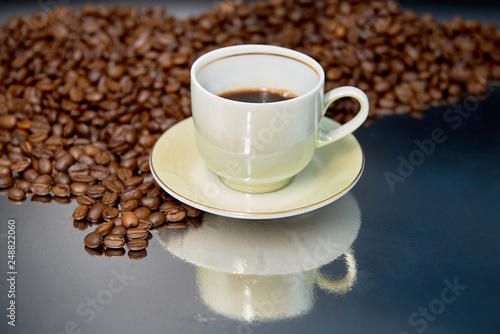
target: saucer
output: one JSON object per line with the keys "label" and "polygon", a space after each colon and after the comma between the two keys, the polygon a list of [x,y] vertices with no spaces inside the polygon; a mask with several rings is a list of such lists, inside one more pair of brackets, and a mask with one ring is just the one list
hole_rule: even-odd
{"label": "saucer", "polygon": [[[205,165],[198,152],[194,134],[194,124],[192,118],[188,118],[173,126],[162,135],[155,144],[150,155],[150,167],[153,177],[164,190],[178,200],[206,212],[233,218],[248,219],[270,219],[288,217],[316,210],[342,197],[357,183],[364,169],[364,156],[361,146],[352,134],[324,147],[317,148],[310,163],[283,188],[274,192],[259,194],[243,193],[229,188]],[[336,128],[341,125],[325,116],[321,122],[321,127],[328,131]]]}

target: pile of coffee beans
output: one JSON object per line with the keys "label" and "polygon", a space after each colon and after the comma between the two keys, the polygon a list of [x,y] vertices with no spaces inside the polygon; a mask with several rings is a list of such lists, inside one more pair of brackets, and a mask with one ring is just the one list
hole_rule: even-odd
{"label": "pile of coffee beans", "polygon": [[[481,96],[485,93],[488,82],[500,80],[500,29],[491,23],[466,20],[458,16],[439,22],[430,14],[420,16],[392,1],[269,0],[252,2],[224,1],[198,16],[180,19],[165,14],[163,7],[144,8],[87,4],[75,11],[63,6],[51,12],[38,12],[22,17],[11,17],[0,29],[0,188],[8,189],[8,197],[14,201],[22,201],[31,193],[31,201],[68,203],[74,197],[79,205],[73,214],[75,226],[82,229],[88,225],[98,224],[97,228],[84,239],[87,251],[94,254],[124,255],[124,246],[136,253],[147,247],[150,229],[163,224],[174,229],[197,224],[199,212],[172,199],[150,178],[149,152],[160,135],[178,121],[190,116],[190,66],[200,55],[219,47],[244,43],[261,43],[279,45],[303,52],[318,60],[326,72],[326,90],[345,85],[356,86],[367,92],[370,102],[370,120],[381,115],[410,112],[417,117],[430,105],[456,102],[465,95]],[[347,99],[334,104],[327,114],[340,122],[349,121],[357,111],[357,102]]]}

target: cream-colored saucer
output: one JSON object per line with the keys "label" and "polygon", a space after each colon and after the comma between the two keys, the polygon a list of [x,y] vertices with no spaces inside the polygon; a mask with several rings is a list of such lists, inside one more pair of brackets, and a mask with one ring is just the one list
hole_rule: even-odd
{"label": "cream-colored saucer", "polygon": [[[188,118],[175,125],[163,134],[156,143],[151,152],[150,161],[152,175],[161,187],[172,196],[185,203],[204,211],[228,217],[246,219],[269,219],[293,216],[318,209],[338,199],[348,192],[358,181],[364,169],[364,154],[359,144],[353,135],[349,135],[339,141],[316,150],[313,158],[306,168],[293,178],[287,186],[274,192],[261,194],[249,194],[236,191],[225,186],[216,174],[207,168],[198,152],[194,136],[194,126],[192,118]],[[321,124],[323,129],[330,130],[340,126],[337,122],[324,117]]]}

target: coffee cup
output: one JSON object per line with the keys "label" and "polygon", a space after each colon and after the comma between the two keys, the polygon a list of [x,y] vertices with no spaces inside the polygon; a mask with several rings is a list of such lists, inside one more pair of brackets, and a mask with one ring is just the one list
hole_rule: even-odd
{"label": "coffee cup", "polygon": [[[262,193],[274,191],[283,187],[310,162],[316,148],[332,143],[355,131],[367,119],[369,106],[367,96],[360,89],[348,86],[336,88],[324,94],[325,74],[319,63],[310,57],[297,51],[270,45],[239,45],[217,49],[205,54],[196,60],[191,69],[191,102],[197,147],[204,162],[229,188],[248,193]],[[320,125],[321,120],[330,104],[343,97],[352,97],[360,103],[360,109],[356,116],[338,128],[331,131],[323,131]]]}

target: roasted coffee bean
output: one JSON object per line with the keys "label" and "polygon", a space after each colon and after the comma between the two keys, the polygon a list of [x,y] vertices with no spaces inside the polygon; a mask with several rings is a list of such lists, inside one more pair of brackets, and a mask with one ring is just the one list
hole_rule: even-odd
{"label": "roasted coffee bean", "polygon": [[30,182],[18,177],[14,180],[14,184],[19,188],[26,192],[29,192],[31,187],[31,183]]}
{"label": "roasted coffee bean", "polygon": [[120,212],[124,213],[125,212],[133,211],[138,208],[139,204],[139,203],[137,200],[133,199],[126,202],[121,202],[120,208]]}
{"label": "roasted coffee bean", "polygon": [[91,222],[97,222],[102,219],[103,212],[106,207],[107,206],[103,203],[99,202],[91,206],[88,211],[86,219]]}
{"label": "roasted coffee bean", "polygon": [[176,208],[178,209],[171,210],[167,212],[166,213],[166,220],[169,222],[178,222],[182,220],[186,217],[186,212],[184,208],[180,207]]}
{"label": "roasted coffee bean", "polygon": [[102,181],[109,176],[109,173],[106,167],[105,166],[95,165],[96,166],[92,166],[90,171],[90,175],[96,178],[97,180]]}
{"label": "roasted coffee bean", "polygon": [[76,220],[81,220],[85,219],[89,210],[89,207],[86,205],[79,205],[74,211],[72,217]]}
{"label": "roasted coffee bean", "polygon": [[132,239],[127,242],[127,248],[130,250],[135,251],[139,251],[145,249],[148,245],[148,241],[144,239]]}
{"label": "roasted coffee bean", "polygon": [[78,163],[76,164],[72,164],[68,169],[68,173],[70,177],[72,177],[76,175],[89,175],[90,171],[90,167],[84,164]]}
{"label": "roasted coffee bean", "polygon": [[41,174],[47,174],[51,173],[52,169],[52,161],[46,158],[43,158],[38,161],[38,172]]}
{"label": "roasted coffee bean", "polygon": [[70,184],[70,190],[71,194],[76,195],[74,196],[84,195],[86,194],[88,185],[84,183],[79,182],[75,182],[75,183]]}
{"label": "roasted coffee bean", "polygon": [[143,197],[143,193],[137,189],[131,189],[123,192],[120,196],[120,200],[125,202],[131,200],[136,199],[134,200],[139,200]]}
{"label": "roasted coffee bean", "polygon": [[0,175],[10,175],[11,172],[9,167],[7,166],[0,166]]}
{"label": "roasted coffee bean", "polygon": [[152,222],[148,219],[146,218],[143,218],[139,219],[139,225],[136,227],[148,230],[152,228],[153,226]]}
{"label": "roasted coffee bean", "polygon": [[106,187],[102,185],[89,185],[87,188],[87,194],[89,197],[96,198],[101,198],[104,194],[106,191]]}
{"label": "roasted coffee bean", "polygon": [[115,226],[121,226],[123,225],[122,221],[122,217],[118,217],[114,219],[114,222]]}
{"label": "roasted coffee bean", "polygon": [[102,197],[102,202],[108,206],[114,206],[117,202],[118,198],[118,194],[117,194],[113,192],[105,192]]}
{"label": "roasted coffee bean", "polygon": [[11,114],[3,114],[5,115],[0,115],[0,128],[10,130],[15,128],[16,127],[17,119],[15,115]]}
{"label": "roasted coffee bean", "polygon": [[140,201],[140,205],[143,205],[141,206],[146,207],[152,210],[155,210],[159,208],[160,204],[160,199],[157,197],[142,197]]}
{"label": "roasted coffee bean", "polygon": [[31,165],[31,160],[29,159],[21,159],[23,160],[18,160],[14,161],[12,165],[11,164],[10,169],[14,172],[20,173],[26,171]]}
{"label": "roasted coffee bean", "polygon": [[121,182],[117,179],[109,179],[104,181],[104,185],[108,191],[118,194],[122,193],[126,189],[122,182]]}
{"label": "roasted coffee bean", "polygon": [[117,171],[120,167],[117,161],[111,161],[108,165],[107,167],[110,174],[115,176]]}
{"label": "roasted coffee bean", "polygon": [[67,184],[56,184],[56,185],[52,187],[52,192],[54,196],[59,197],[67,197],[70,193],[70,186]]}
{"label": "roasted coffee bean", "polygon": [[107,221],[102,224],[95,229],[95,232],[101,234],[99,235],[105,236],[109,234],[110,232],[114,227],[114,223],[111,219],[110,221]]}
{"label": "roasted coffee bean", "polygon": [[0,175],[0,188],[7,188],[12,186],[14,181],[11,175],[9,174],[3,174],[5,175]]}
{"label": "roasted coffee bean", "polygon": [[128,229],[121,225],[119,226],[115,226],[109,233],[109,234],[113,234],[120,235],[124,236],[127,230]]}
{"label": "roasted coffee bean", "polygon": [[117,208],[108,206],[103,212],[103,219],[107,221],[114,219],[119,216],[119,211]]}
{"label": "roasted coffee bean", "polygon": [[123,182],[127,180],[133,176],[133,173],[131,169],[121,167],[117,170],[116,175],[120,180],[121,181]]}
{"label": "roasted coffee bean", "polygon": [[88,185],[91,185],[95,183],[96,182],[96,178],[94,176],[90,175],[81,174],[77,174],[75,175],[70,175],[71,180],[74,182],[84,183]]}
{"label": "roasted coffee bean", "polygon": [[108,151],[103,151],[105,152],[100,151],[95,157],[96,163],[100,165],[106,165],[110,163],[112,153]]}
{"label": "roasted coffee bean", "polygon": [[146,196],[147,197],[159,197],[162,191],[159,187],[154,187],[147,191]]}
{"label": "roasted coffee bean", "polygon": [[198,217],[201,213],[201,211],[196,208],[190,206],[184,203],[181,203],[182,207],[186,210],[186,215],[189,217]]}
{"label": "roasted coffee bean", "polygon": [[50,183],[44,183],[36,182],[31,185],[30,189],[33,193],[34,194],[40,196],[44,196],[48,195],[51,191],[52,187],[51,187]]}
{"label": "roasted coffee bean", "polygon": [[163,224],[166,220],[165,214],[162,212],[153,212],[148,218],[152,223],[153,227],[159,226]]}
{"label": "roasted coffee bean", "polygon": [[150,170],[149,159],[138,159],[137,161],[138,165],[138,169],[143,172],[149,172]]}
{"label": "roasted coffee bean", "polygon": [[58,173],[54,175],[53,176],[53,182],[56,184],[68,184],[68,186],[71,182],[71,179],[70,179],[68,174],[64,173]]}
{"label": "roasted coffee bean", "polygon": [[30,182],[34,182],[35,180],[39,175],[39,174],[35,169],[31,168],[29,168],[23,172],[23,178],[26,180]]}
{"label": "roasted coffee bean", "polygon": [[10,199],[18,201],[18,200],[22,200],[26,198],[26,195],[24,190],[18,187],[10,187],[8,191],[8,196]]}
{"label": "roasted coffee bean", "polygon": [[128,179],[123,182],[126,187],[136,187],[142,183],[144,178],[141,176],[134,176]]}
{"label": "roasted coffee bean", "polygon": [[12,160],[8,158],[4,158],[0,157],[0,166],[5,167],[11,167],[12,163]]}
{"label": "roasted coffee bean", "polygon": [[133,211],[139,219],[142,219],[147,218],[151,215],[151,211],[149,208],[145,207],[140,207],[134,210]]}
{"label": "roasted coffee bean", "polygon": [[83,165],[91,166],[95,164],[95,160],[91,157],[87,155],[83,154],[81,155],[80,155],[78,159],[78,163],[85,164]]}
{"label": "roasted coffee bean", "polygon": [[135,213],[131,212],[127,212],[122,215],[121,220],[124,227],[129,228],[137,227],[139,223],[139,220]]}
{"label": "roasted coffee bean", "polygon": [[93,157],[97,155],[101,150],[98,146],[89,144],[90,145],[85,145],[83,148],[83,153],[87,155],[88,156]]}
{"label": "roasted coffee bean", "polygon": [[147,193],[147,191],[151,189],[154,185],[155,184],[151,181],[148,181],[144,182],[137,187],[137,190],[141,191],[143,193]]}
{"label": "roasted coffee bean", "polygon": [[121,160],[120,165],[121,167],[126,169],[133,170],[137,168],[137,161],[135,158],[131,158],[129,159],[125,159]]}
{"label": "roasted coffee bean", "polygon": [[104,239],[103,243],[105,248],[112,248],[117,249],[122,248],[125,244],[125,237],[121,235],[113,234],[108,234]]}
{"label": "roasted coffee bean", "polygon": [[135,227],[137,228],[131,228],[127,229],[126,234],[126,236],[129,240],[134,239],[146,239],[148,236],[148,232],[146,229]]}
{"label": "roasted coffee bean", "polygon": [[171,196],[167,193],[164,190],[162,193],[161,191],[160,197],[163,202],[164,202],[168,201],[173,200]]}
{"label": "roasted coffee bean", "polygon": [[86,195],[82,195],[84,196],[79,196],[76,198],[76,202],[80,205],[85,205],[90,206],[96,203],[96,200]]}
{"label": "roasted coffee bean", "polygon": [[40,175],[35,179],[33,183],[44,183],[50,185],[52,182],[52,178],[51,176],[46,174],[41,174],[43,175]]}
{"label": "roasted coffee bean", "polygon": [[55,169],[60,172],[64,172],[68,170],[71,165],[73,164],[74,160],[74,159],[69,153],[65,153],[55,161],[54,166]]}
{"label": "roasted coffee bean", "polygon": [[85,246],[89,248],[94,249],[102,245],[103,241],[103,239],[102,235],[96,232],[92,232],[85,236],[84,241]]}
{"label": "roasted coffee bean", "polygon": [[180,205],[177,201],[173,200],[168,200],[166,201],[160,205],[159,210],[160,212],[164,212],[165,213],[173,210],[178,208]]}

